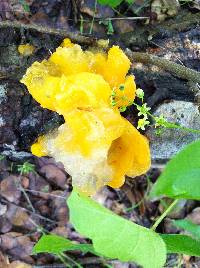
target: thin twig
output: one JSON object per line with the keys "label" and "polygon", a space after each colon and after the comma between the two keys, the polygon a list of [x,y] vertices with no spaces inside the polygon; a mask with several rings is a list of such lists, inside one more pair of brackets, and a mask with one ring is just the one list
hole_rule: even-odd
{"label": "thin twig", "polygon": [[3,202],[7,204],[10,204],[31,214],[32,215],[42,219],[42,220],[47,221],[54,224],[58,224],[58,222],[45,217],[37,213],[35,213],[23,207],[17,205],[11,202],[4,198],[3,197]]}
{"label": "thin twig", "polygon": [[150,64],[155,65],[167,71],[180,78],[187,80],[192,80],[193,82],[200,83],[200,72],[196,71],[166,59],[146,53],[136,52],[130,51],[132,50],[127,49],[126,52],[127,56],[133,61],[131,62],[138,62],[146,64]]}
{"label": "thin twig", "polygon": [[[200,84],[200,72],[191,69],[163,58],[146,53],[136,52],[132,51],[128,49],[126,51],[127,56],[134,62],[140,62],[146,64],[150,64],[155,65],[167,71],[180,78],[195,82]],[[57,29],[53,29],[48,27],[31,24],[24,24],[14,21],[0,21],[0,28],[4,28],[8,27],[20,29],[34,30],[42,33],[51,34],[57,35],[61,37],[68,37],[74,42],[86,45],[91,45],[93,46],[98,45],[98,41],[96,38],[84,36],[75,33],[71,33],[65,30]]]}
{"label": "thin twig", "polygon": [[20,172],[19,180],[19,184],[18,185],[20,190],[23,194],[29,205],[33,213],[36,213],[35,208],[34,208],[30,199],[21,183],[22,179],[22,172]]}
{"label": "thin twig", "polygon": [[89,34],[92,34],[94,22],[97,9],[97,0],[95,0],[94,7],[94,12],[92,20],[90,27]]}
{"label": "thin twig", "polygon": [[35,210],[35,209],[32,204],[25,190],[21,184],[19,184],[19,188],[18,189],[22,192],[30,207],[33,213],[37,212]]}
{"label": "thin twig", "polygon": [[1,30],[3,28],[9,27],[18,29],[33,30],[37,31],[42,33],[51,34],[57,35],[64,38],[67,37],[71,39],[73,41],[77,43],[88,45],[94,44],[95,45],[97,41],[97,39],[95,38],[83,36],[75,33],[72,33],[66,30],[56,29],[51,28],[34,24],[26,24],[20,23],[16,21],[0,21],[0,26]]}
{"label": "thin twig", "polygon": [[139,20],[148,19],[151,17],[116,17],[114,18],[106,18],[102,20]]}
{"label": "thin twig", "polygon": [[53,194],[40,191],[32,190],[28,189],[24,189],[25,192],[28,192],[38,194],[51,196],[57,198],[64,199],[65,201],[66,198],[62,196]]}

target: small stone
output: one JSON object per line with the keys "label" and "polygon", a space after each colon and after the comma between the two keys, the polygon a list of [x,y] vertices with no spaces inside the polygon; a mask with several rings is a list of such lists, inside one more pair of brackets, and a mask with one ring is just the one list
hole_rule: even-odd
{"label": "small stone", "polygon": [[32,172],[28,174],[29,182],[29,186],[32,195],[39,196],[45,199],[48,199],[48,195],[45,193],[49,193],[51,191],[51,187],[47,181],[36,173],[37,172]]}
{"label": "small stone", "polygon": [[194,209],[187,217],[187,219],[192,221],[194,224],[200,225],[200,207],[198,207]]}
{"label": "small stone", "polygon": [[0,251],[0,268],[10,268],[8,267],[9,265],[9,260],[7,256],[5,255]]}
{"label": "small stone", "polygon": [[52,197],[52,213],[53,219],[54,219],[59,222],[59,226],[62,226],[68,222],[69,218],[69,212],[68,208],[66,204],[66,196],[65,198],[61,198],[65,196],[64,195],[62,191],[56,191],[52,192],[53,195],[57,195],[59,197],[57,198],[53,196]]}
{"label": "small stone", "polygon": [[15,176],[11,175],[3,180],[0,184],[0,195],[2,196],[10,202],[18,204],[21,196],[21,192],[18,189],[19,178]]}
{"label": "small stone", "polygon": [[1,247],[2,251],[6,251],[8,255],[11,255],[13,259],[17,260],[21,260],[29,263],[33,263],[33,259],[29,256],[31,255],[34,243],[30,240],[30,237],[21,233],[13,232],[11,232],[6,234],[0,235]]}
{"label": "small stone", "polygon": [[4,234],[10,232],[13,226],[12,227],[12,223],[4,216],[1,216],[0,219],[0,233]]}
{"label": "small stone", "polygon": [[16,209],[15,213],[12,218],[11,221],[12,219],[12,224],[16,226],[24,226],[28,219],[29,219],[29,215],[24,211],[20,209]]}
{"label": "small stone", "polygon": [[[146,134],[150,141],[152,158],[155,161],[165,161],[171,158],[188,144],[200,137],[200,134],[198,134],[178,129],[164,129],[163,133],[158,137],[155,132],[156,128],[151,128]],[[173,101],[171,102],[162,104],[156,110],[153,115],[158,116],[163,115],[166,119],[168,121],[172,123],[176,123],[184,127],[200,130],[200,114],[198,110],[198,106],[190,102],[180,101]]]}
{"label": "small stone", "polygon": [[57,227],[50,232],[53,234],[67,238],[68,238],[68,234],[70,230],[65,226],[59,226],[61,227]]}
{"label": "small stone", "polygon": [[67,177],[65,173],[55,165],[46,165],[42,167],[40,171],[47,179],[50,183],[51,182],[56,185],[61,187],[62,188],[66,188],[67,181]]}
{"label": "small stone", "polygon": [[22,177],[21,182],[22,187],[26,189],[29,188],[29,179],[26,177]]}
{"label": "small stone", "polygon": [[[40,211],[40,213],[44,216],[50,217],[48,216],[51,215],[51,210],[49,206],[49,200],[40,199],[39,201],[38,199],[38,201],[34,203],[35,208]],[[50,195],[47,196],[50,197]]]}
{"label": "small stone", "polygon": [[20,234],[14,232],[10,232],[8,233],[0,236],[1,242],[1,248],[4,250],[8,250],[16,246],[17,242],[14,238],[13,240],[13,238]]}
{"label": "small stone", "polygon": [[11,203],[8,207],[8,210],[6,214],[7,221],[8,221],[14,226],[16,226],[26,230],[35,230],[36,228],[34,222],[38,223],[38,218],[36,219],[33,218],[33,216],[29,216],[27,212],[22,208],[14,205],[12,204]]}
{"label": "small stone", "polygon": [[41,158],[35,157],[35,162],[38,167],[39,165],[39,168],[41,168],[46,165],[55,165],[60,169],[65,172],[64,166],[63,163],[59,162],[56,162],[54,158],[50,157],[39,157]]}

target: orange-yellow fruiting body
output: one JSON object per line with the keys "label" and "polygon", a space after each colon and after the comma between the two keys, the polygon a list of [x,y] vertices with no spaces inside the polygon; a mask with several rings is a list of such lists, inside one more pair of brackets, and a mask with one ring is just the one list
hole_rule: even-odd
{"label": "orange-yellow fruiting body", "polygon": [[27,44],[21,44],[23,45],[19,45],[18,48],[18,52],[23,56],[28,56],[32,54],[33,54],[34,50],[35,52],[35,47],[33,45]]}
{"label": "orange-yellow fruiting body", "polygon": [[37,141],[37,142],[32,145],[31,148],[31,152],[35,155],[39,157],[45,156],[49,153],[45,150],[45,146],[44,148],[43,143],[45,139],[45,137],[41,136],[40,136]]}
{"label": "orange-yellow fruiting body", "polygon": [[139,133],[137,129],[125,119],[121,116],[118,108],[129,105],[134,101],[136,88],[133,75],[126,75],[130,67],[130,62],[128,58],[118,46],[113,46],[107,53],[98,51],[83,51],[80,46],[72,43],[69,39],[65,39],[61,45],[51,56],[49,60],[45,60],[40,63],[36,62],[28,69],[22,81],[27,87],[32,96],[40,103],[42,107],[55,111],[64,117],[65,123],[51,133],[38,138],[38,141],[31,146],[32,153],[38,156],[51,155],[58,161],[62,161],[67,171],[72,177],[73,185],[81,191],[89,195],[94,194],[98,189],[104,185],[109,185],[112,187],[120,187],[124,182],[126,175],[134,177],[146,172],[150,165],[150,154],[149,145],[147,139]]}
{"label": "orange-yellow fruiting body", "polygon": [[73,47],[74,45],[69,38],[65,38],[61,44],[61,47]]}

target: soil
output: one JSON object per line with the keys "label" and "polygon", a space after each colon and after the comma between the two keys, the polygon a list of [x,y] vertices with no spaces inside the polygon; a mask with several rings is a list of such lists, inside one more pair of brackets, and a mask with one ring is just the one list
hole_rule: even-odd
{"label": "soil", "polygon": [[[69,212],[65,201],[72,189],[70,176],[66,173],[61,163],[57,163],[50,157],[35,158],[30,152],[30,146],[36,140],[38,136],[62,124],[63,118],[56,113],[42,108],[30,95],[20,80],[25,71],[33,62],[48,58],[50,54],[61,42],[64,36],[70,36],[77,40],[81,35],[89,37],[83,47],[94,45],[96,38],[110,39],[110,44],[118,44],[124,49],[128,48],[134,51],[146,52],[172,60],[200,72],[200,56],[199,52],[200,38],[199,14],[200,7],[197,0],[182,6],[178,5],[172,16],[170,10],[162,7],[162,1],[158,1],[161,6],[160,10],[157,14],[149,1],[137,0],[131,6],[123,2],[116,10],[106,6],[97,5],[96,13],[94,10],[95,0],[49,0],[45,1],[39,0],[1,0],[0,5],[0,254],[0,267],[21,267],[21,262],[36,268],[47,268],[66,267],[56,257],[48,254],[31,255],[32,249],[41,236],[41,229],[66,237],[71,240],[83,243],[88,241],[75,231],[69,221]],[[164,209],[163,204],[147,200],[146,195],[150,188],[162,171],[163,166],[157,166],[144,175],[132,180],[128,178],[121,189],[115,190],[108,187],[102,190],[98,195],[97,199],[104,205],[119,215],[146,227],[150,227]],[[173,100],[196,102],[195,91],[190,83],[151,65],[133,62],[133,70],[138,87],[144,89],[147,103],[154,111],[160,104]],[[172,219],[180,219],[189,217],[198,223],[200,202],[184,201],[179,203],[177,209],[167,217],[159,227],[159,232],[172,233],[180,232],[172,223]],[[67,255],[83,267],[113,267],[131,268],[139,266],[132,263],[122,263],[118,261],[103,260],[90,254],[82,254],[78,252],[71,252]],[[176,267],[181,260],[182,267],[200,267],[200,259],[186,256],[169,255],[166,267]],[[35,46],[36,50],[32,55],[24,57],[19,54],[17,49],[19,45],[29,43]],[[130,108],[124,114],[134,125],[136,118],[134,109]],[[28,162],[33,165],[33,170],[26,173],[21,173],[19,167]],[[70,260],[69,265],[76,267]],[[128,19],[135,16],[138,19]]]}

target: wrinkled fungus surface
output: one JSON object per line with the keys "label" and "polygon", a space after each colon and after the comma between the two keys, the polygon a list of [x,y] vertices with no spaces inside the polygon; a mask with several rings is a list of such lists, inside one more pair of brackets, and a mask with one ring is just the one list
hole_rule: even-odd
{"label": "wrinkled fungus surface", "polygon": [[102,51],[83,51],[79,45],[71,43],[70,39],[65,39],[48,60],[44,60],[40,63],[36,62],[28,69],[22,80],[35,100],[39,102],[42,107],[55,111],[64,117],[65,123],[57,129],[46,135],[39,137],[36,143],[32,145],[31,149],[33,154],[39,157],[48,155],[63,163],[67,172],[72,176],[73,186],[88,195],[92,195],[100,188],[105,185],[118,188],[124,183],[125,175],[132,177],[138,176],[147,171],[150,165],[150,154],[148,141],[135,127],[120,115],[119,107],[127,106],[134,100],[136,88],[133,75],[127,75],[131,63],[127,57],[118,46],[114,46],[106,53]]}

